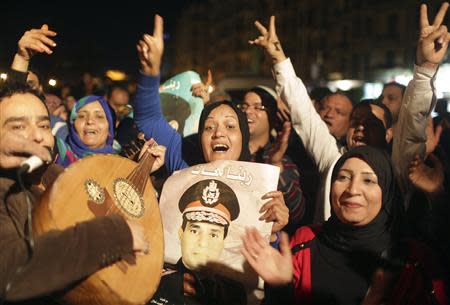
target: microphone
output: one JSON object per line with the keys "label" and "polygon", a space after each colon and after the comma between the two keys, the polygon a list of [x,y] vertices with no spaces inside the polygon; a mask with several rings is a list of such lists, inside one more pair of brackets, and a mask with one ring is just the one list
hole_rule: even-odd
{"label": "microphone", "polygon": [[19,173],[30,173],[44,164],[43,160],[38,157],[34,155],[30,157],[22,162],[19,168]]}

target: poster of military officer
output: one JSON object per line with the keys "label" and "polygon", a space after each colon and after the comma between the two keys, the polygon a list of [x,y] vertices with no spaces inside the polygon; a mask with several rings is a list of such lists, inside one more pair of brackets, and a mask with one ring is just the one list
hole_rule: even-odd
{"label": "poster of military officer", "polygon": [[265,193],[276,190],[280,168],[269,165],[236,161],[215,161],[184,169],[174,174],[165,182],[160,201],[160,208],[164,230],[165,250],[165,268],[158,289],[149,304],[163,304],[167,305],[184,304],[247,304],[247,292],[261,284],[252,269],[246,264],[240,250],[242,244],[240,236],[244,234],[246,226],[255,226],[268,241],[271,231],[272,224],[258,219],[261,217],[260,208],[268,201],[261,198]]}
{"label": "poster of military officer", "polygon": [[225,161],[221,160],[184,169],[173,175],[166,182],[161,196],[160,207],[164,229],[165,249],[165,262],[175,264],[181,262],[187,269],[194,270],[215,267],[221,272],[230,274],[240,281],[246,283],[246,275],[253,280],[254,276],[245,271],[244,259],[240,252],[241,244],[240,237],[248,226],[255,226],[268,240],[271,232],[271,223],[258,220],[261,215],[259,211],[261,207],[267,200],[260,199],[264,194],[277,188],[279,168],[271,165],[237,161]]}

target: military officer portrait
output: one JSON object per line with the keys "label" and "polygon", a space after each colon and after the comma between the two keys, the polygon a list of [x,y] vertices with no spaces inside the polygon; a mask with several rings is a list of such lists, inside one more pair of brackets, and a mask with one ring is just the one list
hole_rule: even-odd
{"label": "military officer portrait", "polygon": [[246,304],[245,290],[241,284],[218,275],[204,273],[202,268],[207,267],[208,262],[218,262],[224,248],[224,244],[231,222],[239,216],[239,202],[235,193],[228,185],[221,181],[213,179],[207,179],[195,183],[182,194],[178,203],[179,210],[182,214],[182,224],[178,232],[181,249],[181,256],[176,265],[166,265],[158,289],[149,304],[164,304],[168,305],[183,304]]}
{"label": "military officer portrait", "polygon": [[216,261],[220,258],[231,221],[235,220],[238,216],[240,211],[239,204],[237,197],[233,190],[223,182],[212,179],[208,179],[197,182],[186,190],[181,197],[178,206],[183,218],[182,225],[179,230],[179,237],[181,246],[182,260],[183,264],[189,269],[194,270],[206,265],[208,261]]}

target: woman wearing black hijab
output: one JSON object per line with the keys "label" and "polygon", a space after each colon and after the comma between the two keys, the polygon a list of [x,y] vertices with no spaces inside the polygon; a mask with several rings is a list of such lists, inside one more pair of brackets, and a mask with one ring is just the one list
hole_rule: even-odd
{"label": "woman wearing black hijab", "polygon": [[[368,146],[361,146],[353,149],[342,156],[335,165],[332,176],[331,194],[332,214],[322,227],[310,226],[299,228],[289,244],[286,237],[281,238],[281,253],[266,245],[255,230],[250,229],[243,238],[244,244],[242,251],[247,260],[265,281],[273,285],[280,285],[292,283],[295,304],[360,304],[369,297],[374,297],[373,275],[380,267],[389,270],[389,274],[400,275],[391,277],[393,281],[386,285],[389,289],[376,297],[380,303],[395,304],[399,301],[409,304],[427,304],[431,302],[431,290],[438,304],[446,304],[447,300],[443,288],[443,283],[435,278],[436,274],[431,271],[434,262],[427,250],[417,243],[408,242],[404,243],[400,235],[404,229],[402,222],[402,202],[397,198],[398,194],[389,157],[385,152]],[[426,277],[433,280],[433,286],[425,287],[426,281],[421,281]],[[406,301],[406,293],[413,297]],[[411,291],[406,291],[405,287],[409,287]]]}
{"label": "woman wearing black hijab", "polygon": [[[206,105],[203,110],[199,121],[198,136],[203,163],[219,160],[250,161],[250,155],[248,146],[249,140],[249,134],[246,116],[231,101],[218,101]],[[165,266],[173,272],[171,278],[163,277],[162,284],[151,302],[160,302],[164,299],[169,301],[173,304],[246,304],[245,290],[235,287],[236,283],[227,279],[212,277],[207,277],[196,270],[189,270],[185,266]],[[261,218],[274,222],[274,230],[279,231],[288,221],[288,210],[284,202],[282,191],[273,191],[264,195],[264,199],[271,199],[265,205],[271,207],[264,210]],[[166,160],[179,160],[171,164],[176,164],[175,170],[182,169],[188,167],[187,163],[181,158],[181,141],[173,140],[167,143]],[[159,142],[158,136],[174,137],[178,140],[181,136],[165,122],[161,120],[157,130],[152,131],[155,138]],[[279,210],[284,208],[284,213],[279,213]],[[143,130],[149,135],[150,130]]]}
{"label": "woman wearing black hijab", "polygon": [[[201,148],[203,152],[203,162],[208,162],[220,159],[232,159],[240,161],[250,161],[249,140],[249,132],[247,119],[244,113],[238,109],[231,101],[224,100],[207,104],[202,111],[199,121],[198,134]],[[214,154],[214,151],[219,149],[214,147],[215,142],[207,141],[213,131],[211,128],[214,124],[212,113],[219,113],[215,117],[219,115],[229,116],[231,114],[234,118],[228,121],[226,126],[229,131],[233,127],[240,132],[240,148],[238,152],[238,143],[233,143],[233,139],[229,138],[224,145],[220,147],[221,152]],[[226,154],[224,154],[233,149],[237,151]],[[238,124],[238,126],[234,126],[230,124]],[[233,156],[237,156],[237,158],[233,158]]]}

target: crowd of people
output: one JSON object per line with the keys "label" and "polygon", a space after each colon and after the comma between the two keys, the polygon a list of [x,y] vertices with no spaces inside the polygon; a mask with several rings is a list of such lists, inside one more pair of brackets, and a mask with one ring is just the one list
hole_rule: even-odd
{"label": "crowd of people", "polygon": [[[248,263],[265,282],[262,304],[450,304],[450,243],[449,232],[450,116],[435,98],[434,83],[437,71],[448,52],[450,33],[443,23],[449,4],[444,2],[433,20],[429,20],[426,5],[420,7],[420,26],[413,77],[407,87],[394,82],[385,84],[381,96],[370,100],[353,101],[343,92],[332,92],[327,89],[309,92],[298,76],[277,35],[274,15],[267,26],[255,21],[259,36],[249,41],[250,47],[261,47],[272,66],[276,89],[257,85],[246,92],[242,100],[221,99],[209,92],[210,74],[206,84],[193,85],[192,94],[201,97],[205,103],[199,121],[197,134],[185,138],[168,123],[162,112],[159,92],[162,57],[164,52],[163,18],[155,15],[153,35],[144,34],[137,44],[138,70],[139,75],[135,92],[130,92],[126,86],[113,85],[103,94],[95,90],[95,83],[87,75],[84,93],[74,97],[64,91],[57,95],[44,92],[37,74],[28,69],[32,57],[38,53],[52,54],[57,34],[46,25],[26,32],[20,39],[7,80],[0,88],[0,274],[0,302],[39,301],[53,296],[104,267],[104,254],[109,253],[116,258],[112,264],[129,255],[152,255],[142,225],[116,214],[97,217],[64,230],[52,231],[35,237],[30,256],[28,200],[37,203],[48,185],[41,183],[46,171],[55,166],[65,168],[87,156],[98,154],[119,154],[138,160],[147,151],[156,158],[150,174],[155,184],[163,185],[165,179],[176,171],[196,164],[224,160],[258,162],[279,167],[280,173],[277,189],[265,194],[259,220],[273,223],[270,240],[265,240],[256,229],[249,227],[242,239],[242,253]],[[243,286],[229,279],[204,273],[180,262],[177,266],[165,266],[164,274],[171,274],[171,282],[158,289],[150,304],[250,304]],[[38,156],[45,164],[24,177],[24,184],[17,178],[17,171],[29,156]],[[141,142],[132,158],[126,152],[130,139]],[[432,120],[431,113],[435,106],[439,116]]]}

